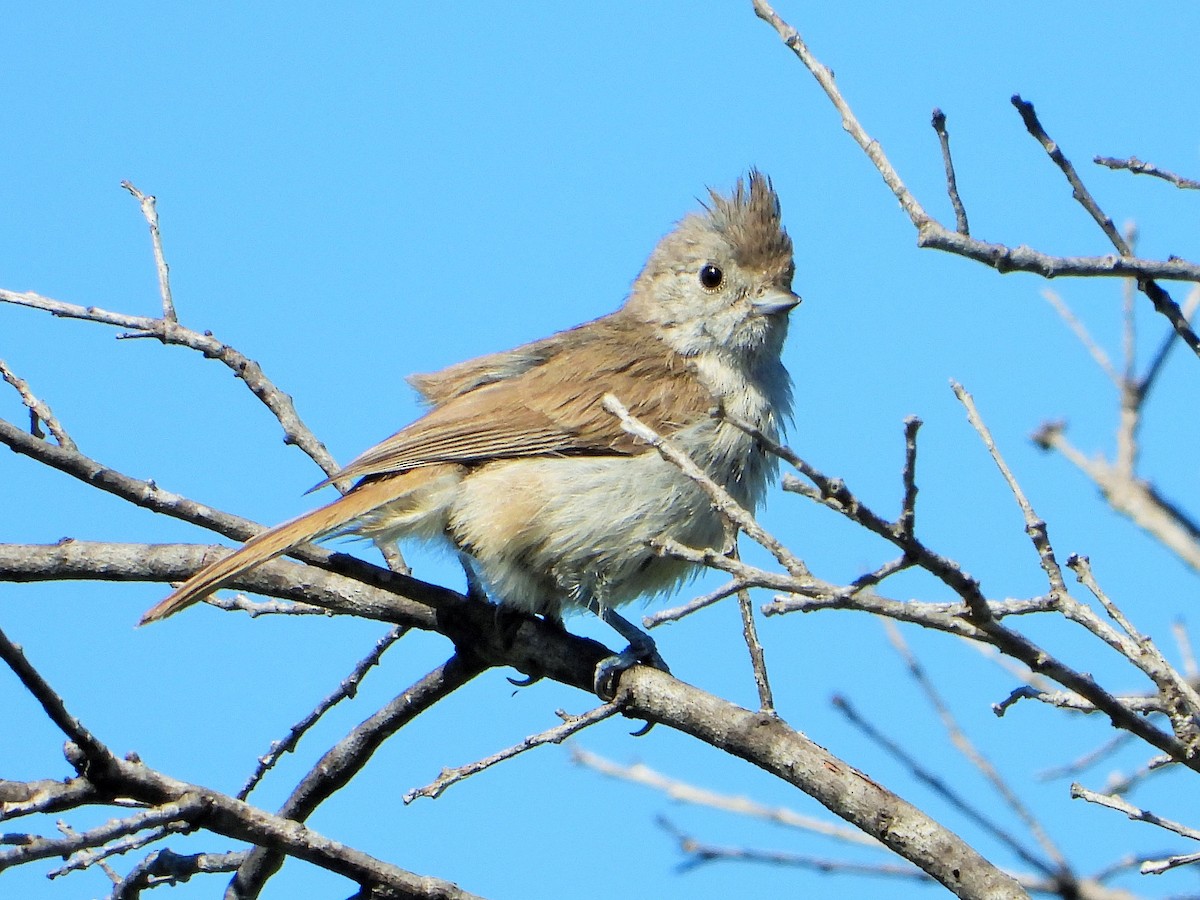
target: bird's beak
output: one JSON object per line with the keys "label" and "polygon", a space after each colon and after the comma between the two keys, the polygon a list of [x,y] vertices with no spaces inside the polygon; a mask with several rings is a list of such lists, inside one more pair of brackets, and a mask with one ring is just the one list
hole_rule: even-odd
{"label": "bird's beak", "polygon": [[753,312],[757,315],[766,316],[781,313],[787,313],[801,302],[801,298],[789,291],[774,290],[764,294],[751,302]]}

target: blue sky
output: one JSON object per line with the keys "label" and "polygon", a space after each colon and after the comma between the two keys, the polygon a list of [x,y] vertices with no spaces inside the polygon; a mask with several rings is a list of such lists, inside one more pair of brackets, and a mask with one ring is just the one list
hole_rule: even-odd
{"label": "blue sky", "polygon": [[[1117,414],[1111,387],[1039,294],[1057,289],[1115,355],[1119,351],[1121,287],[1117,282],[1040,282],[915,248],[914,231],[808,74],[746,4],[596,4],[569,10],[467,2],[451,5],[208,4],[33,4],[5,16],[8,138],[0,165],[0,286],[133,314],[155,315],[159,300],[146,229],[121,180],[157,195],[179,317],[257,359],[337,458],[345,462],[419,413],[403,377],[548,334],[615,309],[656,240],[712,186],[724,190],[752,164],[773,176],[796,247],[798,307],[784,358],[797,384],[792,446],[888,514],[899,505],[903,417],[922,416],[919,515],[926,542],[961,561],[993,596],[1026,596],[1045,587],[1017,510],[947,386],[952,377],[968,387],[1062,554],[1087,552],[1104,585],[1143,629],[1170,648],[1169,623],[1189,616],[1196,578],[1128,523],[1116,520],[1076,471],[1032,447],[1027,436],[1045,419],[1068,418],[1072,440],[1089,452],[1109,451]],[[998,10],[958,3],[814,5],[780,2],[777,11],[800,29],[927,210],[951,221],[930,110],[945,109],[974,235],[1066,255],[1110,252],[1008,103],[1013,92],[1028,98],[1117,224],[1136,218],[1144,256],[1195,255],[1197,198],[1162,183],[1092,167],[1091,155],[1133,156],[1198,177],[1196,10],[1174,4],[1023,4]],[[388,743],[359,780],[311,820],[318,830],[420,873],[442,876],[489,898],[771,895],[928,896],[929,889],[729,863],[685,872],[657,814],[702,840],[837,857],[849,852],[827,841],[677,803],[574,767],[560,747],[528,754],[430,801],[401,805],[406,790],[555,723],[554,709],[588,709],[588,697],[547,683],[517,692],[493,671]],[[100,738],[176,776],[235,791],[259,754],[347,673],[381,631],[371,623],[246,618],[201,608],[149,629],[131,627],[162,585],[0,585],[0,622]],[[319,473],[224,366],[148,341],[114,341],[112,330],[0,304],[0,355],[61,418],[85,452],[117,469],[268,524],[307,509]],[[967,792],[997,810],[905,678],[879,624],[853,614],[824,613],[761,624],[782,715],[794,726],[958,830],[999,864],[1014,863],[830,710],[838,692]],[[906,633],[963,721],[1086,874],[1128,851],[1176,846],[1148,828],[1068,799],[1065,782],[1037,783],[1035,773],[1096,746],[1105,727],[1028,705],[997,721],[989,709],[1015,682],[956,640]],[[0,454],[0,541],[49,542],[62,538],[208,542],[196,529],[126,506],[20,457]],[[821,815],[805,796],[664,728],[636,741],[613,721],[582,735],[582,747],[706,786]],[[1194,359],[1177,352],[1149,406],[1143,470],[1182,505],[1196,507]],[[659,643],[678,676],[746,705],[755,699],[732,604],[663,630]],[[775,491],[762,518],[825,578],[847,580],[891,557],[889,550],[798,498]],[[396,648],[353,703],[333,714],[262,791],[268,809],[333,740],[447,655],[446,641],[415,635]],[[60,742],[10,676],[0,673],[0,713],[21,725],[0,738],[0,777],[61,777]],[[1031,622],[1030,633],[1120,689],[1142,689],[1132,672],[1064,626]],[[103,895],[98,872],[51,884],[34,868],[0,875],[0,890],[28,898]],[[268,897],[345,896],[347,884],[292,863]],[[413,552],[417,575],[458,587],[458,568],[443,556]],[[1186,872],[1121,884],[1151,896],[1192,890]],[[1167,815],[1188,816],[1165,784],[1138,796]],[[944,600],[936,585],[912,577],[893,593]],[[1139,334],[1144,359],[1164,327],[1147,313]],[[16,394],[0,392],[0,416],[24,421]],[[223,850],[226,842],[206,837],[171,842],[177,848]],[[216,883],[185,885],[176,896],[213,896]]]}

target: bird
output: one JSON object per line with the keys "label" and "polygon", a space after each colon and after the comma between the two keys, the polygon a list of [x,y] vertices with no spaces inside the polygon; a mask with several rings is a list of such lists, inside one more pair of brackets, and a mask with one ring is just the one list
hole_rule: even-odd
{"label": "bird", "polygon": [[791,414],[793,388],[781,358],[790,312],[801,300],[793,290],[793,244],[782,222],[781,203],[769,177],[752,168],[727,195],[714,191],[657,243],[618,310],[546,338],[407,379],[430,408],[413,422],[366,451],[316,487],[348,479],[354,486],[337,500],[259,533],[240,548],[200,570],[142,616],[140,625],[165,619],[254,567],[301,544],[347,534],[386,543],[408,538],[449,545],[463,558],[469,580],[500,606],[562,623],[564,614],[590,608],[631,643],[596,672],[597,686],[640,661],[666,668],[649,637],[614,611],[616,607],[675,590],[697,567],[659,552],[651,542],[667,538],[697,549],[717,548],[727,537],[723,521],[702,489],[651,447],[626,431],[604,404],[605,395],[617,397],[632,415],[681,449],[746,509],[755,511],[777,471],[778,462],[753,432],[777,441]]}

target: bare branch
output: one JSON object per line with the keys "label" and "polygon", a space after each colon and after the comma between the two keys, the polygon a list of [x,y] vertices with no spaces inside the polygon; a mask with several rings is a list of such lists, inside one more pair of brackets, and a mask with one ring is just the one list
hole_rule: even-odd
{"label": "bare branch", "polygon": [[742,796],[732,796],[701,788],[689,783],[668,777],[642,763],[625,766],[573,745],[570,752],[573,761],[606,776],[645,786],[662,793],[676,801],[694,804],[764,820],[780,825],[830,837],[847,843],[878,847],[882,846],[877,840],[857,830],[798,813],[786,807],[764,805]]}
{"label": "bare branch", "polygon": [[239,851],[224,853],[203,853],[187,855],[177,854],[165,848],[151,853],[131,870],[113,890],[109,900],[128,900],[139,896],[143,889],[161,884],[173,884],[190,879],[194,875],[204,873],[220,873],[234,871],[249,851]]}
{"label": "bare branch", "polygon": [[917,230],[919,247],[939,249],[969,258],[993,267],[999,272],[1022,271],[1035,273],[1047,278],[1070,276],[1115,277],[1135,277],[1144,282],[1143,288],[1159,313],[1166,316],[1179,336],[1199,356],[1200,339],[1181,316],[1178,306],[1151,279],[1200,281],[1200,265],[1175,258],[1162,261],[1149,260],[1123,255],[1099,257],[1055,257],[1021,246],[1014,248],[982,241],[946,228],[928,214],[908,189],[877,142],[867,134],[836,86],[832,72],[815,58],[798,32],[778,15],[766,0],[753,0],[756,14],[773,27],[783,41],[813,75],[841,116],[843,127],[873,163]]}
{"label": "bare branch", "polygon": [[739,608],[743,624],[743,636],[749,652],[760,704],[760,712],[775,715],[776,710],[767,672],[764,653],[754,620],[754,611],[748,590],[744,589],[738,592]]}
{"label": "bare branch", "polygon": [[1072,445],[1066,437],[1062,423],[1045,423],[1031,438],[1040,448],[1056,450],[1091,479],[1114,510],[1127,517],[1173,552],[1184,562],[1195,570],[1200,571],[1200,524],[1180,508],[1163,497],[1152,484],[1126,471],[1122,465],[1111,463],[1101,457],[1089,457]]}
{"label": "bare branch", "polygon": [[12,642],[4,632],[0,629],[0,657],[14,672],[25,687],[41,706],[49,718],[83,754],[88,761],[97,766],[106,768],[117,761],[109,749],[89,732],[81,722],[68,712],[62,699],[42,677],[26,658],[21,647]]}
{"label": "bare branch", "polygon": [[135,335],[152,337],[167,345],[184,346],[222,363],[233,372],[270,411],[283,428],[285,443],[295,445],[318,464],[327,475],[333,475],[339,467],[323,443],[316,439],[297,413],[290,397],[271,382],[258,364],[230,346],[223,344],[209,333],[200,333],[184,327],[173,321],[111,312],[94,306],[85,307],[52,299],[30,292],[23,293],[0,289],[0,301],[45,311],[58,317],[79,319],[126,329]]}
{"label": "bare branch", "polygon": [[560,709],[556,714],[563,719],[563,724],[525,738],[521,742],[478,761],[459,767],[443,769],[438,778],[426,786],[408,791],[403,798],[406,805],[421,797],[437,798],[449,787],[475,774],[536,747],[549,743],[559,743],[588,727],[621,712],[621,705],[615,702],[609,702],[580,715],[571,715]]}
{"label": "bare branch", "polygon": [[1133,736],[1126,732],[1119,732],[1098,747],[1063,765],[1047,768],[1037,773],[1038,780],[1046,781],[1076,775],[1085,771],[1094,765],[1108,758],[1132,740]]}
{"label": "bare branch", "polygon": [[[300,782],[279,811],[279,815],[298,822],[303,821],[362,770],[383,742],[422,713],[470,681],[487,667],[482,661],[466,656],[456,655],[432,671],[352,730],[324,755]],[[264,845],[252,850],[241,864],[234,879],[238,897],[247,900],[258,896],[266,882],[281,866],[284,858],[279,849]]]}
{"label": "bare branch", "polygon": [[739,847],[721,846],[699,841],[677,828],[662,816],[657,819],[659,825],[676,839],[681,851],[690,857],[688,868],[715,861],[751,862],[808,869],[830,874],[850,874],[883,877],[905,880],[930,881],[929,876],[920,870],[910,866],[892,863],[864,863],[829,859],[780,851],[766,851]]}
{"label": "bare branch", "polygon": [[1143,174],[1163,179],[1181,189],[1200,190],[1200,181],[1183,177],[1167,170],[1161,169],[1153,164],[1141,161],[1136,156],[1123,159],[1113,157],[1095,156],[1092,162],[1114,170],[1121,169],[1127,170],[1134,174]]}
{"label": "bare branch", "polygon": [[[889,641],[901,657],[910,674],[938,716],[955,748],[979,771],[1005,803],[1026,826],[1059,873],[1067,870],[1067,861],[1060,850],[1025,803],[1019,797],[987,757],[979,750],[962,729],[956,718],[919,661],[909,648],[899,629],[893,622],[885,620],[884,624]],[[1044,866],[1034,861],[1034,865],[1045,872]]]}
{"label": "bare branch", "polygon": [[[1070,183],[1075,198],[1091,216],[1123,258],[1133,259],[1133,249],[1115,227],[1110,217],[1104,213],[1080,179],[1076,170],[1055,142],[1049,137],[1037,116],[1032,104],[1024,100],[1018,95],[1014,95],[1010,100],[1018,111],[1028,131],[1043,147]],[[1156,311],[1165,316],[1181,339],[1196,352],[1200,353],[1200,339],[1192,329],[1180,308],[1165,290],[1150,277],[1138,277],[1138,287],[1151,301]]]}
{"label": "bare branch", "polygon": [[[96,828],[58,840],[46,840],[42,848],[29,847],[30,854],[22,863],[33,859],[72,855],[66,864],[52,871],[49,877],[57,877],[76,870],[82,870],[112,856],[137,849],[168,834],[188,831],[194,827],[192,823],[203,811],[203,801],[198,795],[185,795],[176,800],[123,819],[111,820]],[[0,859],[0,868],[5,867]]]}
{"label": "bare branch", "polygon": [[[1001,718],[1008,709],[1018,701],[1024,699],[1033,699],[1058,708],[1087,713],[1100,712],[1099,708],[1078,692],[1070,691],[1043,691],[1027,685],[1013,690],[1005,700],[992,705],[993,712]],[[1111,699],[1129,713],[1140,715],[1155,712],[1161,713],[1165,711],[1163,704],[1159,698],[1142,695],[1134,696],[1115,696]]]}
{"label": "bare branch", "polygon": [[139,203],[150,230],[163,310],[163,321],[168,324],[177,323],[177,317],[172,298],[169,276],[169,269],[163,250],[155,197],[151,195],[145,195],[129,181],[122,181],[121,186],[129,192]]}
{"label": "bare branch", "polygon": [[282,740],[273,742],[267,753],[258,759],[258,765],[236,796],[244,801],[265,775],[286,753],[293,752],[304,734],[316,724],[323,715],[344,699],[355,696],[359,685],[370,669],[378,665],[384,652],[408,632],[407,628],[395,627],[377,641],[370,653],[357,663],[349,675],[341,681],[337,689],[325,698],[303,718],[289,729],[288,735]]}
{"label": "bare branch", "polygon": [[1067,610],[1068,617],[1083,622],[1094,633],[1113,646],[1150,678],[1157,687],[1164,707],[1179,738],[1194,749],[1200,740],[1200,732],[1197,728],[1197,719],[1200,715],[1200,696],[1189,682],[1169,663],[1151,640],[1139,632],[1096,582],[1087,557],[1073,555],[1067,562],[1079,579],[1099,601],[1109,615],[1121,628],[1127,639],[1119,642],[1094,626],[1090,620],[1085,621],[1072,610]]}
{"label": "bare branch", "polygon": [[1122,812],[1132,820],[1145,822],[1194,840],[1200,840],[1200,831],[1171,820],[1159,816],[1147,810],[1135,806],[1119,797],[1103,794],[1089,790],[1075,782],[1071,786],[1071,799],[1081,799]]}
{"label": "bare branch", "polygon": [[1074,197],[1092,217],[1124,258],[1132,255],[1131,249],[1115,227],[1110,217],[1103,213],[1089,191],[1083,184],[1074,167],[1062,152],[1060,147],[1050,138],[1037,116],[1032,103],[1024,100],[1018,95],[1013,95],[1010,102],[1017,110],[1027,130],[1042,146],[1067,179],[1072,188]]}
{"label": "bare branch", "polygon": [[955,214],[956,226],[956,232],[968,237],[970,233],[966,212],[959,195],[950,148],[945,114],[941,109],[935,108],[932,114],[932,125],[939,139],[945,169],[947,192]]}
{"label": "bare branch", "polygon": [[1046,522],[1036,515],[1026,496],[999,451],[990,432],[982,420],[971,396],[959,383],[951,382],[954,392],[967,411],[969,421],[978,433],[1013,494],[1023,514],[1026,532],[1030,537],[1038,554],[1051,589],[1050,596],[1054,600],[1067,593],[1061,570],[1049,540]]}
{"label": "bare branch", "polygon": [[744,759],[795,786],[843,818],[914,863],[959,896],[979,896],[997,899],[1026,897],[1025,893],[1010,877],[987,862],[968,845],[914,807],[839,760],[776,717],[754,713],[676,681],[668,675],[644,666],[626,672],[620,683],[624,714],[680,730],[718,749]]}
{"label": "bare branch", "polygon": [[[1174,332],[1169,330],[1164,338],[1138,386],[1139,401],[1144,403],[1153,385],[1157,383],[1158,377],[1171,351],[1177,343]],[[1190,322],[1193,318],[1197,309],[1200,305],[1200,285],[1193,286],[1184,302],[1183,311],[1184,318]]]}
{"label": "bare branch", "polygon": [[[297,551],[312,560],[312,565],[299,565],[281,560],[272,560],[236,578],[230,586],[319,606],[332,613],[351,615],[429,630],[438,630],[437,610],[463,603],[465,599],[454,591],[398,574],[342,554],[313,547]],[[0,581],[25,582],[71,580],[180,582],[229,549],[211,545],[171,544],[153,545],[76,541],[68,539],[53,545],[0,544]]]}
{"label": "bare branch", "polygon": [[918,492],[916,482],[917,437],[922,422],[917,416],[909,416],[904,420],[905,430],[905,460],[902,472],[903,495],[901,511],[896,523],[902,534],[915,539],[916,515],[915,509]]}
{"label": "bare branch", "polygon": [[0,359],[0,377],[17,391],[23,403],[30,410],[31,426],[30,433],[37,438],[43,438],[37,423],[44,423],[59,445],[68,450],[74,450],[78,447],[48,406],[33,394],[27,382],[17,376],[4,361]]}
{"label": "bare branch", "polygon": [[653,628],[665,623],[676,621],[737,593],[747,587],[749,583],[742,579],[736,578],[717,589],[684,604],[644,616],[642,620],[643,626],[648,629]]}
{"label": "bare branch", "polygon": [[971,802],[931,769],[901,747],[895,741],[884,734],[854,708],[848,699],[839,695],[832,699],[833,706],[857,729],[882,748],[894,759],[906,768],[915,779],[928,787],[963,815],[1007,846],[1020,858],[1046,875],[1054,874],[1055,868],[1022,845],[1013,834],[991,819],[978,805]]}
{"label": "bare branch", "polygon": [[605,409],[619,419],[626,430],[656,449],[665,459],[673,464],[706,493],[719,513],[746,535],[769,551],[790,574],[801,578],[809,574],[806,565],[764,529],[755,518],[684,453],[631,415],[619,399],[607,393],[602,401]]}
{"label": "bare branch", "polygon": [[1148,860],[1141,865],[1142,874],[1161,874],[1173,868],[1200,862],[1200,852],[1172,856],[1159,860]]}
{"label": "bare branch", "polygon": [[1096,342],[1082,322],[1077,318],[1058,293],[1050,289],[1044,289],[1041,293],[1042,297],[1047,300],[1077,337],[1097,364],[1119,389],[1124,380],[1113,365],[1105,350]]}
{"label": "bare branch", "polygon": [[0,822],[38,813],[53,813],[103,801],[93,784],[81,777],[64,781],[52,780],[41,780],[26,782],[0,780]]}
{"label": "bare branch", "polygon": [[178,799],[190,794],[198,795],[204,807],[203,827],[213,832],[266,847],[271,847],[346,877],[361,885],[376,886],[383,896],[448,900],[472,900],[475,896],[450,883],[427,876],[420,876],[329,839],[295,821],[265,812],[226,795],[167,777],[138,763],[117,760],[114,768],[107,775],[105,784],[136,797],[155,798],[160,802]]}

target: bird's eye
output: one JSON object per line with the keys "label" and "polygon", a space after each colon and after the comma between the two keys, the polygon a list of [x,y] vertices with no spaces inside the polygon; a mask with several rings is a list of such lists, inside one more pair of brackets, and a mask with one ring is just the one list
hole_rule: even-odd
{"label": "bird's eye", "polygon": [[711,263],[706,263],[699,271],[699,280],[703,288],[710,291],[714,291],[721,287],[724,279],[724,273],[719,267]]}

